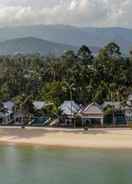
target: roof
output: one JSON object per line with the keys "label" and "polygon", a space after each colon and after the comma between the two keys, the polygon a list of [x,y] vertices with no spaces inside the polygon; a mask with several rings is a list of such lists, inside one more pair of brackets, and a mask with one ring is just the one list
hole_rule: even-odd
{"label": "roof", "polygon": [[62,110],[62,114],[69,115],[73,115],[77,113],[78,113],[79,109],[80,111],[80,106],[76,103],[73,101],[64,101],[64,102],[60,107],[61,112]]}
{"label": "roof", "polygon": [[132,104],[130,100],[129,100],[126,102],[127,106],[132,106]]}
{"label": "roof", "polygon": [[102,106],[104,108],[106,108],[108,106],[114,106],[116,110],[117,109],[120,109],[121,105],[121,102],[115,102],[109,101],[105,101]]}
{"label": "roof", "polygon": [[131,93],[128,97],[128,101],[132,101],[132,95]]}
{"label": "roof", "polygon": [[103,115],[103,111],[100,105],[96,103],[93,103],[91,104],[86,107],[81,111],[80,112],[81,114],[86,115]]}
{"label": "roof", "polygon": [[45,107],[48,106],[54,105],[52,104],[54,103],[49,103],[42,101],[34,101],[33,103],[34,107],[38,110],[40,110]]}
{"label": "roof", "polygon": [[15,103],[11,101],[7,101],[2,103],[4,107],[5,108],[9,110],[10,111],[12,111],[14,106],[15,106]]}
{"label": "roof", "polygon": [[38,110],[40,110],[45,107],[46,103],[43,101],[34,101],[33,103],[34,107]]}

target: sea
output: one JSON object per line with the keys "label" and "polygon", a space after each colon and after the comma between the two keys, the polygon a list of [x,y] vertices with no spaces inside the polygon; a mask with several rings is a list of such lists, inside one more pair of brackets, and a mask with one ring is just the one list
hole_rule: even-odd
{"label": "sea", "polygon": [[62,148],[51,147],[31,146],[27,146],[5,145],[0,145],[0,184],[132,184],[132,150],[121,149],[116,150],[108,149],[84,149]]}

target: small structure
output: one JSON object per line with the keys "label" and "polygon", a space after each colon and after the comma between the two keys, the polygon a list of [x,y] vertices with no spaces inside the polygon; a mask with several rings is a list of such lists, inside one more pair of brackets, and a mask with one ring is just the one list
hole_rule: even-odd
{"label": "small structure", "polygon": [[63,116],[63,120],[65,125],[73,125],[73,123],[75,116],[79,111],[80,110],[80,106],[74,101],[64,101],[64,102],[60,107],[61,115]]}
{"label": "small structure", "polygon": [[79,112],[80,116],[82,120],[82,124],[86,126],[90,126],[99,125],[103,126],[103,122],[104,114],[102,109],[101,106],[96,103],[93,103],[89,105],[85,108]]}

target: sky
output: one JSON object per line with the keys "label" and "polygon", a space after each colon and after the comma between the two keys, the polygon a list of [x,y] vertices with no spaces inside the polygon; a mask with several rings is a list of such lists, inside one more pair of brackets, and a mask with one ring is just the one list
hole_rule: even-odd
{"label": "sky", "polygon": [[125,27],[132,28],[132,0],[0,0],[0,26],[26,25],[43,24],[57,24],[74,25],[78,26],[111,27],[116,26],[121,27]]}

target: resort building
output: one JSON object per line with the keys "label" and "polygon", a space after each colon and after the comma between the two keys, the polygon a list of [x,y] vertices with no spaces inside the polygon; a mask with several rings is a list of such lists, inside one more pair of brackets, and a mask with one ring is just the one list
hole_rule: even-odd
{"label": "resort building", "polygon": [[79,114],[82,120],[83,125],[90,126],[101,126],[99,125],[103,126],[104,113],[103,112],[102,108],[99,104],[95,103],[93,103],[89,105],[82,110],[80,110]]}
{"label": "resort building", "polygon": [[61,114],[63,121],[65,125],[70,125],[68,126],[72,125],[71,126],[73,125],[74,118],[75,120],[75,115],[77,115],[80,109],[80,106],[74,101],[64,101],[64,102],[60,107]]}

